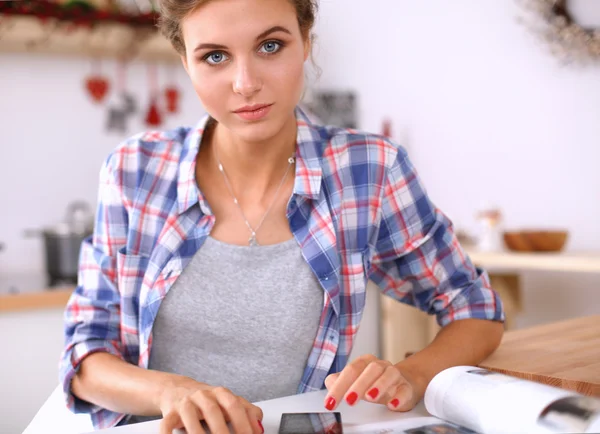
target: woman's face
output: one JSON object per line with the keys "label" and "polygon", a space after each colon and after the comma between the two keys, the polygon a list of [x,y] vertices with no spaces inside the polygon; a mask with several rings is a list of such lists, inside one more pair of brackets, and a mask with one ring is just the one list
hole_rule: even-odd
{"label": "woman's face", "polygon": [[186,49],[184,64],[203,106],[212,117],[239,137],[249,142],[256,142],[267,140],[280,132],[293,115],[293,111],[300,99],[304,83],[303,65],[309,54],[310,46],[301,35],[295,9],[289,0],[211,0],[198,8],[182,21],[182,31]]}

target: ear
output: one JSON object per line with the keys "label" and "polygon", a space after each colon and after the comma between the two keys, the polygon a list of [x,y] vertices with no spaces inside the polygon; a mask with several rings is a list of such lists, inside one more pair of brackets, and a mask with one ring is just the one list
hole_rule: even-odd
{"label": "ear", "polygon": [[304,61],[306,61],[309,57],[311,53],[312,47],[312,41],[310,36],[309,36],[305,39],[304,44]]}
{"label": "ear", "polygon": [[184,68],[188,74],[189,76],[189,70],[188,66],[187,57],[185,55],[181,55],[181,60]]}

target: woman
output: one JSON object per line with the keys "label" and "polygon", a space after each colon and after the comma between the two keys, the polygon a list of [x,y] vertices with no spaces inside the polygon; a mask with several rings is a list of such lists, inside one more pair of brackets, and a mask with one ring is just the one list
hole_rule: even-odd
{"label": "woman", "polygon": [[[458,243],[447,218],[431,203],[404,149],[379,136],[312,124],[297,106],[303,90],[303,67],[310,54],[315,0],[163,0],[161,28],[179,53],[207,115],[196,128],[142,134],[126,141],[113,152],[102,169],[95,234],[83,244],[79,284],[66,310],[66,346],[62,359],[61,376],[70,409],[90,413],[96,428],[161,417],[162,433],[182,426],[192,433],[202,431],[200,419],[215,433],[224,433],[229,421],[237,432],[262,432],[262,411],[250,402],[327,388],[324,410],[335,410],[343,399],[352,405],[361,400],[378,403],[394,411],[407,411],[423,397],[426,385],[437,372],[454,365],[479,363],[498,346],[503,330],[502,304],[483,273],[473,266]],[[364,308],[367,278],[376,282],[387,295],[436,315],[443,328],[431,345],[404,361],[384,361],[368,354],[346,364]]]}

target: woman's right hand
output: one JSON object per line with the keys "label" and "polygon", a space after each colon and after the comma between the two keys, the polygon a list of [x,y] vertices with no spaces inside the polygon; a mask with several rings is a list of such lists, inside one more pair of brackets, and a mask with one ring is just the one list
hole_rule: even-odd
{"label": "woman's right hand", "polygon": [[161,395],[159,404],[163,417],[160,426],[160,434],[172,434],[173,429],[185,429],[187,434],[196,434],[205,433],[200,422],[204,420],[212,434],[227,434],[231,433],[226,423],[230,422],[236,434],[263,434],[264,430],[261,422],[263,414],[261,409],[223,387],[215,387],[196,382],[190,379],[183,384],[172,385],[164,389]]}

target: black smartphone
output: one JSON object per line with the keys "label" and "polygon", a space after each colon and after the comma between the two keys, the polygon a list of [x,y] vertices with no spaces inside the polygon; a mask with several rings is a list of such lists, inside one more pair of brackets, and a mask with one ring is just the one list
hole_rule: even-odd
{"label": "black smartphone", "polygon": [[341,414],[338,412],[325,412],[321,413],[283,413],[281,419],[279,430],[279,434],[343,434]]}

